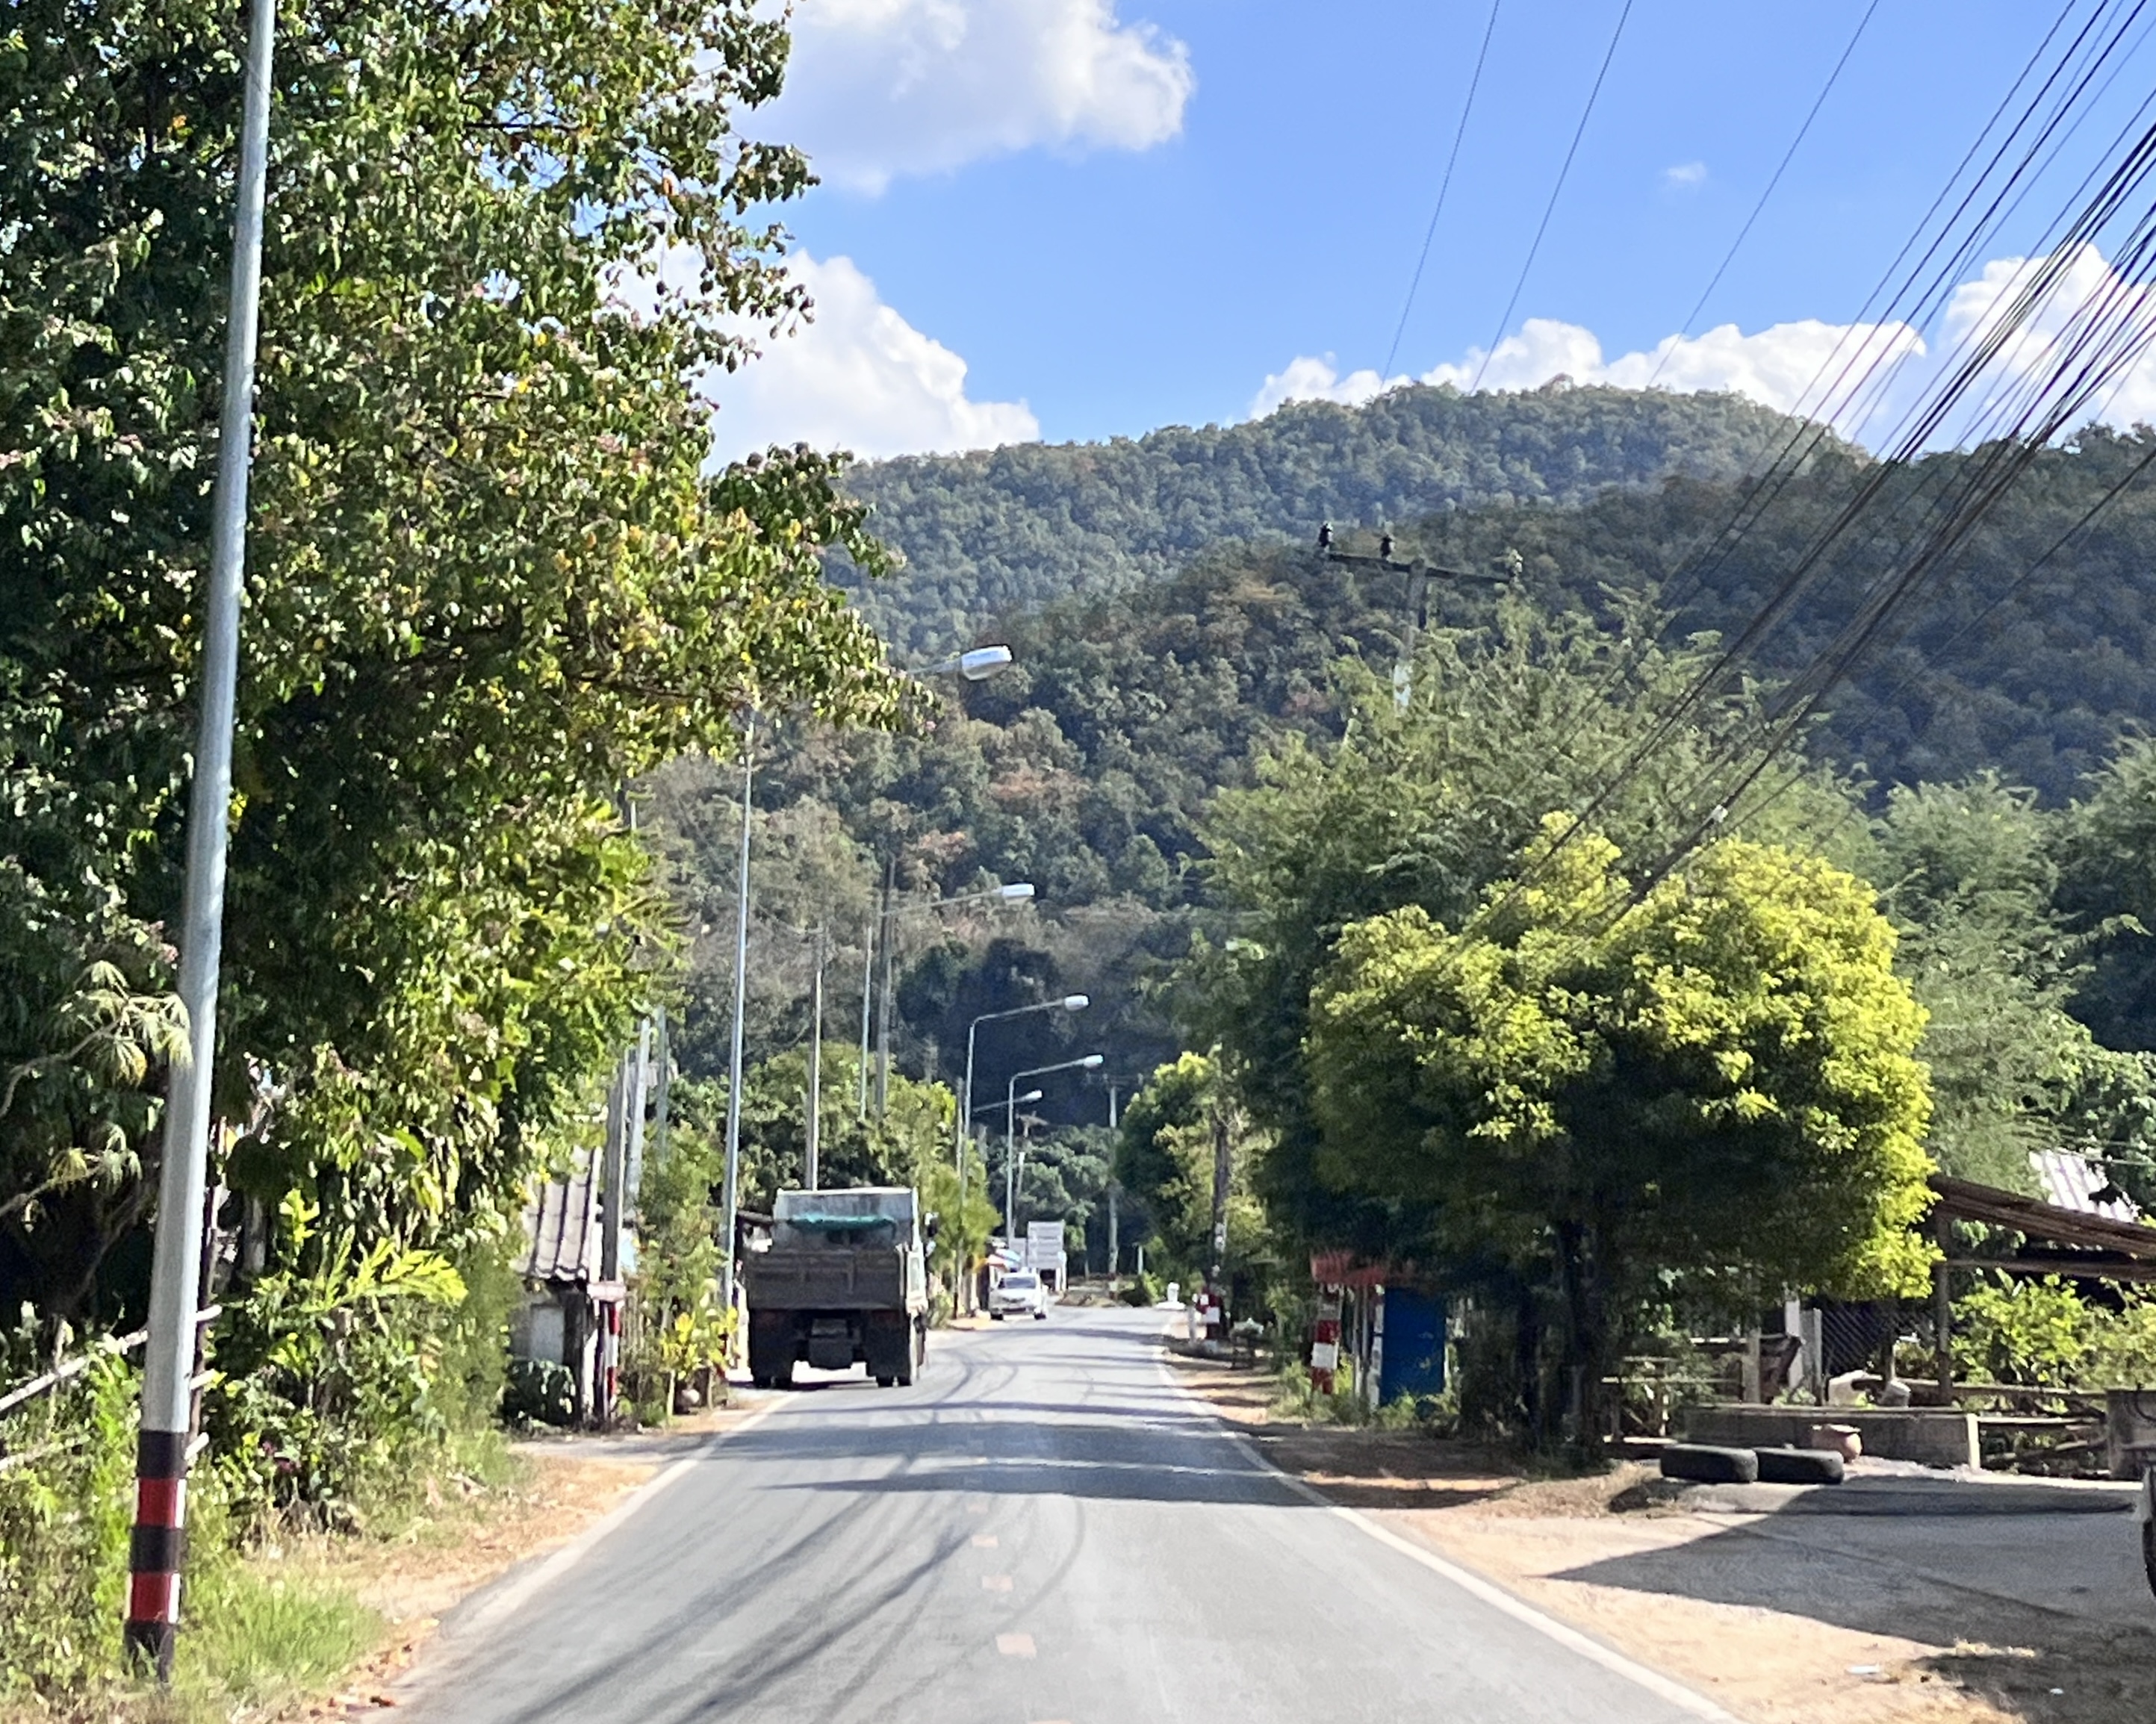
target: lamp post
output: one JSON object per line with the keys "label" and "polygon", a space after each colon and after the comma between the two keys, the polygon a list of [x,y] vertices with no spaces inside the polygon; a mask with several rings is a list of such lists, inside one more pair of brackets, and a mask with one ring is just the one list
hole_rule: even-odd
{"label": "lamp post", "polygon": [[969,1022],[956,1155],[957,1165],[962,1178],[963,1198],[963,1146],[972,1114],[971,1090],[974,1069],[977,1032],[980,1025],[1050,1010],[1081,1011],[1090,1006],[1090,996],[1083,993],[1072,993],[1054,999],[978,1016]]}
{"label": "lamp post", "polygon": [[[889,1070],[889,1034],[891,1009],[891,955],[889,926],[896,913],[892,906],[896,858],[886,860],[880,911],[864,965],[860,1117],[867,1118],[870,993],[879,947],[882,955],[882,981],[875,1093],[878,1119],[886,1112]],[[909,670],[906,674],[919,676],[955,675],[968,682],[979,682],[1002,673],[1015,662],[1009,645],[996,644],[976,647],[933,664]],[[1007,898],[1032,896],[1031,886],[996,889]],[[988,896],[996,893],[964,894],[965,899]]]}
{"label": "lamp post", "polygon": [[1014,1212],[1016,1188],[1014,1140],[1017,1084],[1020,1079],[1072,1070],[1098,1070],[1104,1063],[1104,1056],[1097,1053],[1077,1059],[1013,1074],[1007,1089],[1006,1128],[1006,1170],[1005,1240],[1014,1240]]}
{"label": "lamp post", "polygon": [[868,1117],[870,1033],[875,963],[879,952],[884,958],[884,983],[880,1022],[877,1034],[876,1110],[881,1117],[887,1097],[890,1022],[892,1013],[891,987],[892,925],[903,917],[991,900],[1003,903],[1029,902],[1036,894],[1031,883],[1019,882],[911,905],[891,906],[887,883],[884,906],[879,910],[865,959],[861,1017],[859,1117]]}

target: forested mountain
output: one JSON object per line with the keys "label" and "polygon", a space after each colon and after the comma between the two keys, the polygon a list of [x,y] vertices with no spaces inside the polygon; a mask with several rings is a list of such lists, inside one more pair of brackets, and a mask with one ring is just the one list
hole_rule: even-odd
{"label": "forested mountain", "polygon": [[906,567],[862,595],[870,617],[902,652],[932,654],[968,642],[986,621],[1076,597],[1118,593],[1175,574],[1196,554],[1226,542],[1303,541],[1322,519],[1381,525],[1475,504],[1583,504],[1606,487],[1648,485],[1670,475],[1727,480],[1763,468],[1791,435],[1793,421],[1737,395],[1676,395],[1554,385],[1529,393],[1462,395],[1447,387],[1402,387],[1357,409],[1307,402],[1245,424],[1160,429],[1142,438],[1090,444],[1026,444],[953,456],[901,459],[856,468],[848,489],[871,507],[872,528],[906,557]]}
{"label": "forested mountain", "polygon": [[[889,861],[903,903],[919,906],[993,881],[1032,881],[1039,904],[1029,911],[909,916],[901,954],[896,1045],[902,1067],[955,1076],[971,1016],[1075,987],[1096,998],[1084,1019],[1024,1019],[983,1068],[996,1094],[1008,1070],[1101,1046],[1119,1074],[1140,1073],[1181,1044],[1161,983],[1213,914],[1202,824],[1219,793],[1250,784],[1265,755],[1296,736],[1327,746],[1343,732],[1356,677],[1385,680],[1407,640],[1403,577],[1345,567],[1278,538],[1210,542],[1163,577],[1001,617],[1019,660],[1006,675],[963,691],[930,731],[896,736],[792,734],[761,775],[756,1038],[766,1052],[791,1046],[803,1029],[804,945],[789,929],[829,919],[843,948],[834,968],[832,1034],[857,1034],[861,933],[874,883]],[[2148,439],[2097,434],[2042,456],[1889,639],[1832,695],[1810,745],[1883,815],[1889,786],[1994,777],[2061,808],[2156,703],[2156,503],[2137,480],[2082,531],[2076,525],[2150,453]],[[1578,503],[1496,501],[1395,520],[1399,553],[1474,572],[1517,568],[1509,595],[1478,585],[1434,585],[1424,651],[1459,667],[1488,654],[1502,607],[1599,618],[1614,668],[1624,631],[1658,630],[1666,642],[1736,630],[1763,605],[1870,468],[1858,452],[1830,449],[1731,541],[1722,531],[1756,495],[1742,479],[1670,475],[1656,485],[1608,487]],[[1750,664],[1768,684],[1803,670],[1912,541],[1969,457],[1948,454],[1892,475],[1842,558],[1825,567]],[[669,777],[657,814],[677,833],[705,921],[730,926],[733,787],[709,769],[685,764]],[[1668,398],[1583,390],[1513,400],[1519,412],[1606,420],[1613,448],[1671,447]],[[1361,481],[1337,475],[1315,483],[1348,546],[1374,548],[1342,496]],[[699,992],[714,1027],[725,996],[724,942],[714,938]],[[1069,1123],[1101,1118],[1102,1099],[1072,1090],[1050,1097],[1044,1111]],[[1397,404],[1437,414],[1467,404],[1427,390]],[[1605,728],[1584,724],[1568,746],[1599,759]],[[1660,428],[1650,440],[1616,423],[1627,403]],[[1038,477],[1072,452],[1034,451],[1025,454]],[[1348,429],[1367,421],[1327,408],[1310,423]],[[930,519],[955,520],[957,500],[923,503]],[[1898,864],[1871,863],[1883,890]],[[1107,453],[1135,464],[1138,444]]]}

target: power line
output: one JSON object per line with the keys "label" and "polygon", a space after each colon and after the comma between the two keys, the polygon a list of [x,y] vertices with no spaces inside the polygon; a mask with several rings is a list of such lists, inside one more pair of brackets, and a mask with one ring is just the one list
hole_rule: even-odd
{"label": "power line", "polygon": [[1620,17],[1522,269],[1491,343],[1477,368],[1469,393],[1480,388],[1483,376],[1511,321],[1545,235],[1632,9],[1633,0],[1624,0]]}
{"label": "power line", "polygon": [[[1689,333],[1769,201],[1854,53],[1882,0],[1871,0],[1767,185],[1680,329],[1680,339]],[[1674,342],[1659,359],[1645,385],[1651,389],[1675,350]]]}
{"label": "power line", "polygon": [[[2156,249],[2156,212],[2143,212],[2105,286],[2082,302],[2047,374],[2028,373],[2020,387],[1989,398],[1979,413],[2008,438],[1974,461],[1928,510],[1916,554],[1894,575],[1881,578],[1834,643],[1794,680],[1768,721],[1772,731],[1732,791],[1721,794],[1647,878],[1633,903],[1719,824],[1776,756],[1810,721],[1823,699],[1921,585],[1953,567],[1969,534],[2069,417],[2145,353],[2156,327],[2131,280]],[[1825,567],[1865,511],[2030,326],[2083,244],[2092,243],[2149,173],[2154,131],[2144,132],[1999,307],[1949,374],[1905,416],[1900,444],[1810,546],[1745,630],[1623,754],[1614,776],[1593,793],[1549,849],[1487,913],[1501,911],[1678,732],[1681,726]],[[1985,226],[2128,31],[2148,0],[2136,0],[2119,30],[2087,60],[1978,225]],[[1960,202],[1964,212],[2112,6],[2101,4]],[[1694,789],[1710,782],[1715,772],[1755,750],[1724,741],[1691,782]],[[1938,252],[1960,212],[1932,243],[1920,271]],[[2071,5],[2046,38],[2046,48],[2071,16]],[[2034,60],[2015,85],[2017,90],[2036,69]],[[2101,169],[2082,181],[2085,192]]]}
{"label": "power line", "polygon": [[[1645,756],[1661,747],[1725,678],[1758,647],[1825,569],[1839,546],[1846,556],[1846,536],[1877,500],[1892,478],[1922,448],[1975,382],[1975,374],[1968,362],[1906,413],[1889,455],[1873,468],[1851,498],[1817,534],[1763,606],[1627,755],[1622,764],[1613,760],[1614,777],[1576,818],[1568,831],[1577,831],[1631,777]],[[1941,261],[1940,252],[1964,214],[1974,207],[1986,182],[2005,158],[2011,143],[2037,118],[2038,111],[2112,7],[2106,3],[2096,8],[1963,195],[1955,209],[1884,308],[1892,315],[1937,259],[1939,264],[1919,295],[1920,305],[1938,305],[1965,268],[1964,259],[1997,218],[2003,201],[2041,156],[2067,108],[2085,91],[2096,68],[2117,46],[2149,0],[2135,0],[2127,20],[2089,62],[2012,169],[1969,234]],[[1768,478],[1740,503],[1730,521],[1691,559],[1680,585],[1696,590],[1721,567],[1789,484],[1801,462],[1825,432],[1810,424],[1793,435]],[[2070,3],[1969,151],[1863,310],[1868,315],[1895,272],[1916,247],[1924,230],[2005,115],[2015,93],[2035,73],[2046,51],[2073,14]],[[1861,343],[1822,401],[1861,399],[1878,372],[1882,356],[1876,346],[1850,393],[1841,393],[1851,367],[1865,357]],[[1989,362],[2009,331],[2020,328],[2020,318],[1996,321],[1989,338],[1979,344],[1978,370]],[[2070,225],[2083,231],[2100,199]],[[2055,259],[2066,248],[2055,243],[2051,254]],[[2019,301],[2024,316],[2029,309],[2025,292]],[[1675,602],[1665,601],[1674,615]]]}
{"label": "power line", "polygon": [[1493,0],[1491,11],[1432,213],[1392,341],[1379,373],[1381,382],[1390,374],[1425,267],[1473,107],[1502,2]]}

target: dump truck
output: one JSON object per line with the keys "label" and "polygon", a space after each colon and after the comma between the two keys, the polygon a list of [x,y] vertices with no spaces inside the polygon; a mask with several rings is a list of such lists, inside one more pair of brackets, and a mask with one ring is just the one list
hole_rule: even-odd
{"label": "dump truck", "polygon": [[796,1363],[842,1371],[859,1362],[880,1386],[908,1385],[925,1358],[927,1315],[925,1235],[918,1195],[908,1188],[860,1188],[779,1193],[767,1236],[742,1250],[742,1270],[748,1313],[748,1356],[752,1378],[758,1387],[790,1387]]}

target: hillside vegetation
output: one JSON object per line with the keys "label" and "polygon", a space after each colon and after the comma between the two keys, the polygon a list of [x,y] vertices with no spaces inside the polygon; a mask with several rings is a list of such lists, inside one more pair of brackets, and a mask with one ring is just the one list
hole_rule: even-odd
{"label": "hillside vegetation", "polygon": [[[1385,686],[1409,641],[1404,578],[1324,561],[1311,543],[1211,543],[1172,574],[1113,594],[1079,595],[1002,619],[1019,661],[1006,675],[963,691],[932,729],[912,735],[794,736],[763,773],[755,1032],[768,1053],[792,1046],[805,1028],[801,926],[830,918],[844,946],[832,1033],[856,1033],[861,926],[886,863],[910,906],[1003,880],[1032,881],[1040,896],[1030,911],[911,916],[904,925],[895,1045],[901,1068],[956,1078],[972,1017],[1078,988],[1096,1001],[1083,1018],[1033,1018],[998,1031],[981,1075],[993,1095],[1009,1071],[1101,1048],[1111,1073],[1137,1077],[1205,1035],[1188,1012],[1194,943],[1240,936],[1244,906],[1222,889],[1219,808],[1347,749],[1391,704]],[[2072,931],[2156,906],[2137,858],[2146,757],[2098,778],[2156,700],[2156,519],[2138,481],[2081,531],[2076,524],[2149,453],[2147,439],[2095,434],[2043,456],[1908,619],[1831,699],[1808,741],[1815,774],[1798,832],[1877,888],[1905,934],[1901,963],[1929,1011],[1938,1109],[1933,1147],[1967,1172],[2021,1183],[2020,1147],[2068,1131],[2135,1132],[2142,1078],[2091,1053],[2089,1030],[2115,1049],[2156,1048],[2147,941],[2116,931],[2092,949]],[[1620,737],[1650,719],[1703,639],[1733,631],[1756,612],[1849,494],[1866,458],[1830,448],[1732,543],[1701,558],[1750,495],[1745,480],[1686,476],[1603,490],[1578,504],[1486,503],[1396,521],[1399,552],[1473,572],[1517,569],[1509,592],[1471,583],[1435,587],[1417,681],[1445,711],[1385,807],[1466,770],[1456,726],[1481,726],[1482,854],[1445,890],[1417,887],[1409,900],[1454,916],[1550,810],[1584,801]],[[1749,712],[1817,654],[1907,544],[1967,458],[1948,454],[1894,475],[1844,561],[1824,569],[1753,659]],[[703,922],[731,926],[732,786],[692,762],[670,773],[659,815],[677,834]],[[1512,400],[1520,412],[1661,413],[1666,399],[1588,391]],[[1507,705],[1558,656],[1569,720]],[[1054,1090],[1039,1111],[1073,1127],[1105,1117],[1105,1097],[1074,1086]],[[722,1024],[724,942],[699,965],[702,1022]],[[1370,860],[1381,885],[1422,868],[1429,839],[1409,837],[1403,860]],[[1342,542],[1374,548],[1338,511]],[[1656,639],[1645,674],[1623,673]]]}
{"label": "hillside vegetation", "polygon": [[1678,395],[1554,386],[1528,393],[1467,395],[1427,386],[1397,389],[1359,408],[1301,403],[1249,423],[1165,429],[1097,444],[1028,444],[952,456],[901,459],[856,468],[847,484],[870,509],[873,529],[906,558],[905,569],[861,594],[869,617],[901,652],[929,655],[968,642],[987,622],[1070,598],[1119,593],[1176,574],[1194,556],[1225,542],[1305,541],[1322,519],[1376,523],[1405,521],[1471,504],[1583,504],[1607,487],[1648,485],[1670,475],[1727,480],[1763,468],[1796,428],[1787,418],[1736,395]]}

